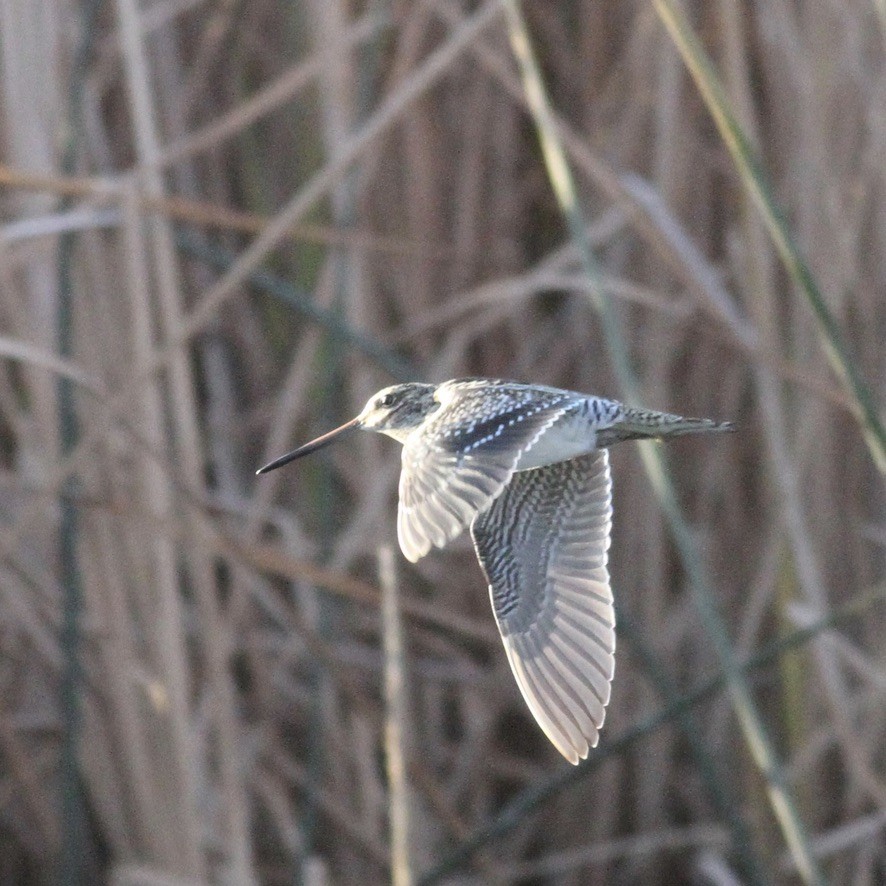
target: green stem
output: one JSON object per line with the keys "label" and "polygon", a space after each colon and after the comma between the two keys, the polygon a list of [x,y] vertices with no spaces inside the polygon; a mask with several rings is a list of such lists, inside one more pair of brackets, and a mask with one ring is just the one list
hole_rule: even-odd
{"label": "green stem", "polygon": [[[745,742],[766,783],[770,804],[803,880],[809,885],[825,882],[810,851],[806,830],[786,781],[783,769],[743,674],[737,665],[734,650],[710,590],[710,584],[689,527],[682,515],[668,468],[660,447],[646,442],[640,446],[643,464],[659,500],[687,576],[695,605],[708,635],[713,642]],[[613,306],[604,296],[600,274],[586,236],[587,223],[577,198],[576,190],[518,0],[505,0],[505,8],[512,47],[519,66],[526,96],[538,133],[549,177],[590,283],[593,304],[600,314],[609,357],[625,398],[630,403],[637,405],[639,388]]]}
{"label": "green stem", "polygon": [[850,396],[853,409],[873,459],[880,472],[886,474],[886,433],[874,398],[852,359],[837,322],[828,307],[811,271],[794,242],[762,166],[732,111],[724,89],[719,80],[712,64],[687,19],[672,0],[653,0],[654,6],[680,52],[708,108],[745,185],[759,210],[775,247],[790,277],[809,303],[816,321],[825,352],[835,372]]}
{"label": "green stem", "polygon": [[[77,477],[73,475],[64,479],[59,502],[59,567],[64,583],[61,624],[59,637],[63,660],[59,692],[62,732],[59,766],[59,784],[62,843],[57,872],[57,882],[66,886],[85,882],[91,861],[84,792],[78,761],[82,716],[81,697],[83,680],[80,620],[84,605],[82,579],[78,554],[79,518]],[[88,67],[95,43],[97,19],[102,0],[90,0],[81,12],[79,42],[70,73],[70,90],[68,98],[68,135],[61,163],[63,172],[74,173],[76,154],[83,130],[83,99]],[[58,351],[62,358],[72,358],[75,344],[73,309],[75,295],[73,273],[74,235],[69,233],[60,238],[58,260]],[[75,382],[63,375],[58,381],[59,436],[62,456],[67,458],[75,449],[81,436],[75,398]]]}

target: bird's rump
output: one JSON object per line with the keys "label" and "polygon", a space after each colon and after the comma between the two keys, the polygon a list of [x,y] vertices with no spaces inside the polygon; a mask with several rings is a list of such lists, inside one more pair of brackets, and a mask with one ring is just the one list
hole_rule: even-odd
{"label": "bird's rump", "polygon": [[541,397],[518,385],[501,387],[492,403],[486,390],[469,386],[460,388],[457,398],[448,399],[443,384],[442,405],[417,432],[410,435],[404,443],[399,489],[398,538],[404,556],[413,563],[426,554],[432,546],[442,547],[468,527],[475,516],[500,494],[511,479],[522,454],[562,415],[570,402],[565,393],[553,391]]}
{"label": "bird's rump", "polygon": [[566,758],[576,764],[596,744],[605,714],[614,670],[615,618],[607,565],[611,520],[611,484],[606,449],[571,460],[515,474],[499,496],[472,522],[471,531],[477,554],[488,580],[493,608],[513,673],[528,706],[547,736]]}

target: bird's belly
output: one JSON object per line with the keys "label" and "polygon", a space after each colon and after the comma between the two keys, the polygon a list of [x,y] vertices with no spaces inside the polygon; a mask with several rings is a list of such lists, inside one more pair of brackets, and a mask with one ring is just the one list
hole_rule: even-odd
{"label": "bird's belly", "polygon": [[596,447],[596,435],[594,427],[586,419],[568,418],[556,423],[541,435],[537,442],[527,451],[522,454],[516,468],[517,471],[529,470],[572,459],[592,452]]}

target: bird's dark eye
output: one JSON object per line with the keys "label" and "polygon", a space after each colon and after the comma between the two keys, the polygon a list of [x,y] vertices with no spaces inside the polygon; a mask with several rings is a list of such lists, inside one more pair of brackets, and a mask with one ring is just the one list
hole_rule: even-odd
{"label": "bird's dark eye", "polygon": [[385,395],[378,401],[380,406],[385,407],[389,407],[393,405],[395,401],[395,397],[393,393],[389,393]]}

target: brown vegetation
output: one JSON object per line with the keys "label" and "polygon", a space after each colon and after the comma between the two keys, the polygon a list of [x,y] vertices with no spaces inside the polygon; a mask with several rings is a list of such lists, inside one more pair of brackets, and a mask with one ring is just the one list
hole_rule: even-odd
{"label": "brown vegetation", "polygon": [[[461,882],[651,883],[797,880],[797,851],[789,852],[733,693],[717,685],[677,716],[675,702],[722,673],[717,641],[743,661],[774,642],[813,627],[745,671],[810,850],[832,882],[872,884],[886,879],[886,646],[884,493],[875,440],[860,429],[856,392],[833,371],[813,310],[779,258],[755,202],[659,14],[670,3],[524,0],[524,7],[609,303],[647,407],[735,421],[739,434],[674,442],[665,453],[707,588],[727,631],[713,636],[634,443],[614,449],[615,519],[610,566],[622,614],[614,695],[600,746],[584,766],[569,770],[525,711],[500,647],[480,571],[466,541],[411,566],[380,551],[394,543],[398,447],[365,434],[258,481],[259,464],[356,413],[371,393],[394,379],[502,376],[623,397],[587,273],[551,186],[499,3],[195,0],[7,0],[0,9],[0,880],[41,883],[55,867],[124,884],[212,882],[380,882],[391,876],[390,809],[409,831],[392,860],[420,877],[493,822],[497,833],[460,864]],[[886,384],[886,7],[881,0],[718,2],[685,3],[862,380],[880,397]],[[380,585],[398,595],[407,696],[385,693],[382,611]],[[399,734],[406,769],[392,805],[384,741]],[[385,729],[386,699],[403,716]]]}

